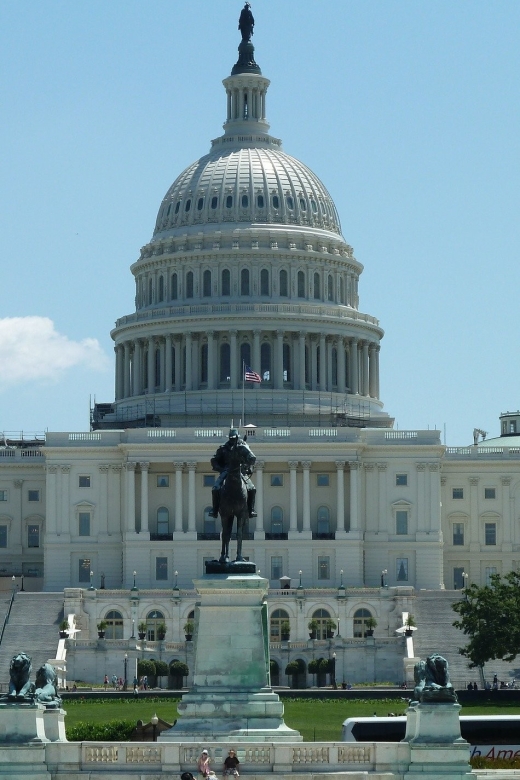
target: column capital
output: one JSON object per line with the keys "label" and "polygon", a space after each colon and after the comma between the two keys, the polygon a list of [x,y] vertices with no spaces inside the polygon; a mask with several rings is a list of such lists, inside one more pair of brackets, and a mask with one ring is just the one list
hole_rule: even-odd
{"label": "column capital", "polygon": [[101,464],[103,465],[99,465],[99,472],[103,474],[107,474],[110,468],[108,464]]}
{"label": "column capital", "polygon": [[299,462],[300,461],[288,461],[288,465],[290,469],[297,469]]}
{"label": "column capital", "polygon": [[197,466],[197,462],[191,461],[186,463],[187,466],[189,471],[195,471],[195,470]]}
{"label": "column capital", "polygon": [[476,487],[477,486],[479,481],[479,477],[470,477],[469,480],[470,485],[474,487]]}
{"label": "column capital", "polygon": [[15,488],[21,489],[23,485],[23,480],[19,479],[15,479],[17,480],[13,480],[13,484]]}
{"label": "column capital", "polygon": [[117,473],[122,471],[122,465],[112,465],[111,468],[113,472]]}
{"label": "column capital", "polygon": [[361,465],[362,464],[358,461],[348,461],[350,471],[356,471],[360,469]]}
{"label": "column capital", "polygon": [[149,462],[139,462],[140,470],[143,472],[148,471],[150,464]]}
{"label": "column capital", "polygon": [[311,461],[302,461],[301,464],[303,469],[306,470],[310,470],[312,463]]}
{"label": "column capital", "polygon": [[501,484],[501,485],[505,487],[510,485],[512,480],[513,479],[509,476],[503,476],[500,478]]}
{"label": "column capital", "polygon": [[228,331],[228,332],[231,337],[236,337],[238,334],[238,330],[236,329],[232,329]]}
{"label": "column capital", "polygon": [[255,463],[255,469],[258,470],[263,470],[265,467],[265,461],[261,460],[257,460]]}
{"label": "column capital", "polygon": [[58,467],[54,465],[51,465],[47,466],[47,472],[52,474],[56,474],[58,470]]}
{"label": "column capital", "polygon": [[429,463],[428,466],[430,472],[435,472],[440,471],[440,464],[436,463]]}
{"label": "column capital", "polygon": [[63,465],[60,467],[61,469],[62,474],[69,474],[71,469],[71,466],[69,465]]}
{"label": "column capital", "polygon": [[372,471],[374,468],[375,464],[371,463],[363,463],[363,468],[367,471]]}
{"label": "column capital", "polygon": [[339,471],[344,470],[346,463],[346,461],[335,461],[336,469]]}
{"label": "column capital", "polygon": [[137,462],[127,462],[125,465],[125,467],[126,471],[131,472],[135,472],[137,466]]}
{"label": "column capital", "polygon": [[184,462],[179,461],[175,461],[171,464],[174,466],[175,470],[182,470],[184,466]]}
{"label": "column capital", "polygon": [[424,472],[426,469],[426,463],[417,463],[415,464],[417,472]]}
{"label": "column capital", "polygon": [[381,472],[385,472],[387,468],[388,463],[378,463],[377,466],[378,471]]}

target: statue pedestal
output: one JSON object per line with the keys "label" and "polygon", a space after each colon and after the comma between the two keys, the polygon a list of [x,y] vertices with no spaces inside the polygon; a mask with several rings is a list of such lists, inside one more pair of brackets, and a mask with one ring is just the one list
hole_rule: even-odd
{"label": "statue pedestal", "polygon": [[461,736],[459,714],[462,706],[455,703],[434,703],[430,704],[418,703],[410,706],[407,712],[407,727],[404,741],[410,743],[410,763],[408,772],[404,775],[407,780],[436,780],[443,777],[455,780],[471,776],[471,768],[469,764],[470,746]]}
{"label": "statue pedestal", "polygon": [[62,709],[50,709],[46,708],[44,712],[44,723],[45,735],[48,741],[55,742],[67,742],[66,738],[64,718],[66,712]]}
{"label": "statue pedestal", "polygon": [[11,744],[44,743],[49,741],[45,734],[44,719],[44,705],[37,703],[33,704],[27,703],[8,703],[0,702],[0,745]]}
{"label": "statue pedestal", "polygon": [[288,728],[283,719],[283,705],[278,696],[270,689],[268,619],[266,599],[269,581],[255,574],[229,575],[210,575],[193,582],[201,600],[196,612],[196,632],[194,648],[194,683],[192,689],[184,695],[178,707],[179,719],[173,728],[160,734],[158,741],[253,741],[257,742],[302,741],[300,733]]}

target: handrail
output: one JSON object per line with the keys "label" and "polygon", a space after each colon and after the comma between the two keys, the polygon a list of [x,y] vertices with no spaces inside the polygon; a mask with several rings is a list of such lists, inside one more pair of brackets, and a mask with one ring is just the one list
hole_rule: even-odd
{"label": "handrail", "polygon": [[3,638],[6,626],[9,620],[10,615],[15,595],[16,591],[13,590],[6,615],[5,615],[2,627],[0,634],[0,645],[1,645]]}

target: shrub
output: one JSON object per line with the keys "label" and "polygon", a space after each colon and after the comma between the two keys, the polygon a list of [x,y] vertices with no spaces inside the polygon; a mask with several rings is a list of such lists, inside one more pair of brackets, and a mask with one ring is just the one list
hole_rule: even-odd
{"label": "shrub", "polygon": [[171,676],[176,677],[187,677],[189,674],[189,667],[184,663],[180,661],[176,660],[171,662],[169,669]]}
{"label": "shrub", "polygon": [[305,671],[305,664],[302,659],[298,659],[288,663],[285,670],[285,675],[295,675],[301,673]]}
{"label": "shrub", "polygon": [[320,662],[324,659],[314,659],[309,662],[308,667],[308,672],[312,674],[317,674],[320,670],[319,666]]}
{"label": "shrub", "polygon": [[138,661],[137,670],[138,676],[156,676],[156,664],[154,661],[146,659],[142,659]]}
{"label": "shrub", "polygon": [[169,674],[168,664],[164,661],[160,660],[155,660],[155,673],[157,677],[166,676]]}
{"label": "shrub", "polygon": [[331,670],[330,668],[331,666],[330,659],[327,659],[323,658],[319,660],[319,671],[322,673],[327,673]]}
{"label": "shrub", "polygon": [[69,741],[128,741],[135,727],[135,722],[130,720],[113,720],[106,723],[80,722],[73,726],[66,728],[66,736]]}

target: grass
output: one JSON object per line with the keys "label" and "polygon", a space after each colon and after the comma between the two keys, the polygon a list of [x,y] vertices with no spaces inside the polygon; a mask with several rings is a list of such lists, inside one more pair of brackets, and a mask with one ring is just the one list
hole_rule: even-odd
{"label": "grass", "polygon": [[[341,723],[347,718],[377,715],[386,716],[390,711],[397,715],[405,713],[406,703],[399,699],[388,698],[375,700],[309,699],[289,699],[284,702],[286,723],[290,727],[300,731],[305,741],[336,741],[341,739]],[[177,717],[177,707],[178,699],[113,699],[108,698],[97,701],[87,700],[70,700],[64,702],[64,708],[67,712],[66,721],[67,728],[81,722],[105,723],[112,720],[129,719],[135,722],[140,719],[147,724],[154,714],[168,722],[173,722]],[[520,705],[510,705],[500,706],[483,704],[479,706],[463,706],[462,714],[469,715],[520,714]]]}

